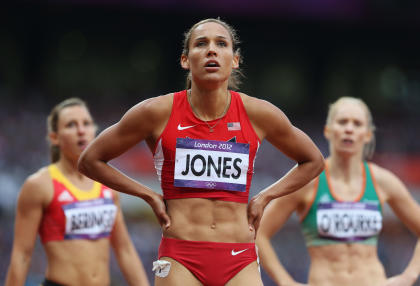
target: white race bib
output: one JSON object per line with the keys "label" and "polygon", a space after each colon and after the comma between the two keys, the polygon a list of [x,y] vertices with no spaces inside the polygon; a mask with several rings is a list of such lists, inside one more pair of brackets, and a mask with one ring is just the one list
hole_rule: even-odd
{"label": "white race bib", "polygon": [[377,204],[373,203],[355,202],[334,202],[330,203],[319,203],[317,211],[317,224],[318,232],[321,237],[326,237],[343,241],[353,241],[362,240],[378,234],[382,227],[382,215]]}
{"label": "white race bib", "polygon": [[175,159],[174,182],[174,186],[181,187],[215,189],[246,192],[247,174],[249,163],[249,144],[208,140],[184,138],[177,138]]}
{"label": "white race bib", "polygon": [[65,239],[97,239],[103,237],[108,236],[112,230],[116,215],[117,208],[111,199],[103,199],[99,199],[84,201],[63,205],[63,210],[66,218]]}

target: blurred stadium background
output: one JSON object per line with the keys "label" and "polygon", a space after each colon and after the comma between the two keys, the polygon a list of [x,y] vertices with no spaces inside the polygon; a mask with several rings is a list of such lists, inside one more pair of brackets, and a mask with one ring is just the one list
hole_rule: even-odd
{"label": "blurred stadium background", "polygon": [[[331,0],[278,1],[272,0],[209,0],[48,0],[11,2],[0,7],[0,224],[0,281],[4,281],[12,246],[14,213],[17,194],[24,179],[49,161],[46,138],[46,116],[56,103],[68,97],[77,96],[87,101],[101,130],[118,120],[128,108],[145,98],[183,89],[185,73],[179,65],[183,34],[192,24],[203,18],[219,16],[238,29],[242,44],[244,80],[241,91],[273,102],[287,114],[293,123],[311,136],[324,155],[328,156],[328,145],[322,134],[328,104],[343,95],[360,97],[371,107],[377,128],[377,151],[373,161],[392,170],[405,182],[420,203],[420,40],[419,3],[413,0],[351,0],[347,1]],[[135,197],[123,196],[122,202],[130,233],[140,254],[150,278],[153,282],[152,262],[156,257],[161,232],[149,207]],[[387,208],[384,230],[379,243],[379,255],[386,267],[388,275],[399,273],[409,260],[416,239]],[[285,266],[298,281],[306,281],[309,261],[296,220],[294,216],[275,237],[275,246]],[[265,143],[258,156],[251,194],[255,194],[281,176],[292,166],[292,162]],[[150,153],[142,143],[111,163],[132,176],[159,191]],[[45,256],[38,241],[26,285],[36,285],[44,278]],[[112,266],[112,285],[126,285],[114,260]],[[264,285],[274,285],[264,272]]]}

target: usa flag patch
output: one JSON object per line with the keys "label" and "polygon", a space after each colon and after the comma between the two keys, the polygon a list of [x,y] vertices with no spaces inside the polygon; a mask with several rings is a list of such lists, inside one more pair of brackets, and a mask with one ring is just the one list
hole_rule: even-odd
{"label": "usa flag patch", "polygon": [[236,131],[241,130],[240,122],[231,122],[227,123],[228,132],[229,131]]}

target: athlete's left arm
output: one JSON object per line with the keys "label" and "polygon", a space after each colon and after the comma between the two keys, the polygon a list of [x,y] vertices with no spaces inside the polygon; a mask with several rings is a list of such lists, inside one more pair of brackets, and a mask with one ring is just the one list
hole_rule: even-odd
{"label": "athlete's left arm", "polygon": [[419,238],[412,257],[408,265],[402,274],[392,277],[387,280],[386,286],[409,285],[413,285],[418,279],[420,272],[420,206],[412,196],[400,179],[391,172],[372,163],[372,171],[376,180],[379,194],[383,200],[387,202],[401,221]]}
{"label": "athlete's left arm", "polygon": [[301,188],[321,173],[324,167],[324,160],[320,151],[313,142],[304,132],[293,126],[285,114],[278,108],[272,104],[266,101],[244,95],[242,95],[243,102],[254,129],[261,140],[266,139],[274,146],[291,159],[297,162],[297,165],[290,170],[286,175],[251,199],[248,209],[248,215],[249,223],[253,225],[257,229],[265,206],[273,199],[289,194]]}
{"label": "athlete's left arm", "polygon": [[117,207],[117,213],[115,221],[114,227],[111,234],[111,243],[120,268],[123,273],[125,278],[129,285],[134,286],[149,286],[149,282],[143,265],[137,253],[133,243],[130,237],[127,229],[124,220],[119,201],[119,197],[117,192],[114,192],[114,200]]}

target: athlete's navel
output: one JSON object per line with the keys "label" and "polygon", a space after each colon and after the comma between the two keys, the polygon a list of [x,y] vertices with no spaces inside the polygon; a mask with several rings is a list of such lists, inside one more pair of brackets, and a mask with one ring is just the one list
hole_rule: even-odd
{"label": "athlete's navel", "polygon": [[216,224],[214,223],[212,223],[210,227],[212,228],[210,229],[216,229]]}

